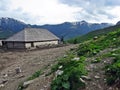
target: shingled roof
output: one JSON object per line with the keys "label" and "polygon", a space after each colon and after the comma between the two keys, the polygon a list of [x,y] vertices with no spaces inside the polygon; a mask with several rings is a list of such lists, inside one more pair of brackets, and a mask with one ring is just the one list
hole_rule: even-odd
{"label": "shingled roof", "polygon": [[48,41],[55,40],[59,40],[59,38],[47,30],[45,29],[31,28],[25,28],[25,29],[17,33],[5,40],[6,41],[11,41],[24,42],[38,41]]}

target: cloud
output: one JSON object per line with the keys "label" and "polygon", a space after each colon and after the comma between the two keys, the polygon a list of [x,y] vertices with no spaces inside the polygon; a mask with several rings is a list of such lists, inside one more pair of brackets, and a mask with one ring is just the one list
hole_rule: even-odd
{"label": "cloud", "polygon": [[[51,23],[49,24],[61,23],[65,21],[75,21],[75,19],[74,17],[76,16],[73,14],[81,10],[81,8],[77,7],[71,7],[68,5],[60,3],[56,0],[50,0],[52,1],[44,0],[23,0],[25,1],[21,0],[7,0],[11,2],[11,6],[9,6],[9,10],[1,11],[0,14],[1,17],[4,16],[16,18],[21,19],[27,23],[34,24],[44,24]],[[4,4],[7,2],[1,2]],[[8,5],[3,6],[5,7]]]}
{"label": "cloud", "polygon": [[10,3],[9,0],[8,1],[4,0],[0,0],[0,11],[4,11],[8,9]]}
{"label": "cloud", "polygon": [[15,18],[19,20],[26,22],[24,23],[37,24],[54,24],[61,23],[67,21],[73,22],[74,21],[78,21],[85,20],[89,22],[109,22],[116,23],[119,19],[120,21],[120,14],[118,13],[120,9],[120,1],[118,0],[98,0],[100,1],[94,0],[0,0],[0,17],[10,17]]}
{"label": "cloud", "polygon": [[91,22],[107,22],[116,23],[119,19],[120,21],[120,15],[116,15],[116,12],[120,12],[118,11],[120,10],[116,9],[120,7],[120,1],[116,0],[98,0],[100,1],[96,0],[59,0],[60,2],[66,4],[70,6],[79,7],[83,8],[82,9],[82,10],[81,12],[77,12],[77,16],[78,18],[76,19],[81,20],[83,19]]}

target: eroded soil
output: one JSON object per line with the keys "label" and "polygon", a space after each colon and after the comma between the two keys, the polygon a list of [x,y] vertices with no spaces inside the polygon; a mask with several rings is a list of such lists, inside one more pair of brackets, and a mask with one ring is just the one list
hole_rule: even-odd
{"label": "eroded soil", "polygon": [[[0,90],[17,90],[18,85],[22,82],[23,82],[34,73],[39,70],[45,70],[44,73],[47,73],[49,69],[50,71],[51,66],[55,63],[57,58],[62,57],[65,53],[67,51],[71,48],[75,47],[75,45],[71,45],[67,46],[55,48],[47,49],[40,50],[26,51],[12,51],[4,52],[0,52],[0,83],[4,81],[5,82],[3,86],[2,84],[0,87]],[[48,90],[50,85],[50,80],[51,76],[44,78],[44,74],[43,74],[32,84],[25,90]],[[16,75],[15,69],[19,66],[22,72],[17,74]],[[48,69],[45,69],[46,68]]]}

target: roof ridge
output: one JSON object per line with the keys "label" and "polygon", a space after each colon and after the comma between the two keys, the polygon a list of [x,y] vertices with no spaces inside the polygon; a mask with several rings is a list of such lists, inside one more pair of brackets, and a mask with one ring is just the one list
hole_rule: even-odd
{"label": "roof ridge", "polygon": [[59,40],[59,38],[51,32],[46,29],[36,28],[26,28],[21,31],[15,34],[9,38],[4,41],[25,41],[23,42],[28,41],[39,41],[52,40]]}

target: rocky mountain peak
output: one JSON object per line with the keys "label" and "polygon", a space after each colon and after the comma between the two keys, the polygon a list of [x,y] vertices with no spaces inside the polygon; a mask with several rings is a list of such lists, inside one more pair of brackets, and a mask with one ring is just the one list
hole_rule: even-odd
{"label": "rocky mountain peak", "polygon": [[120,25],[120,21],[119,20],[116,24],[116,25]]}

